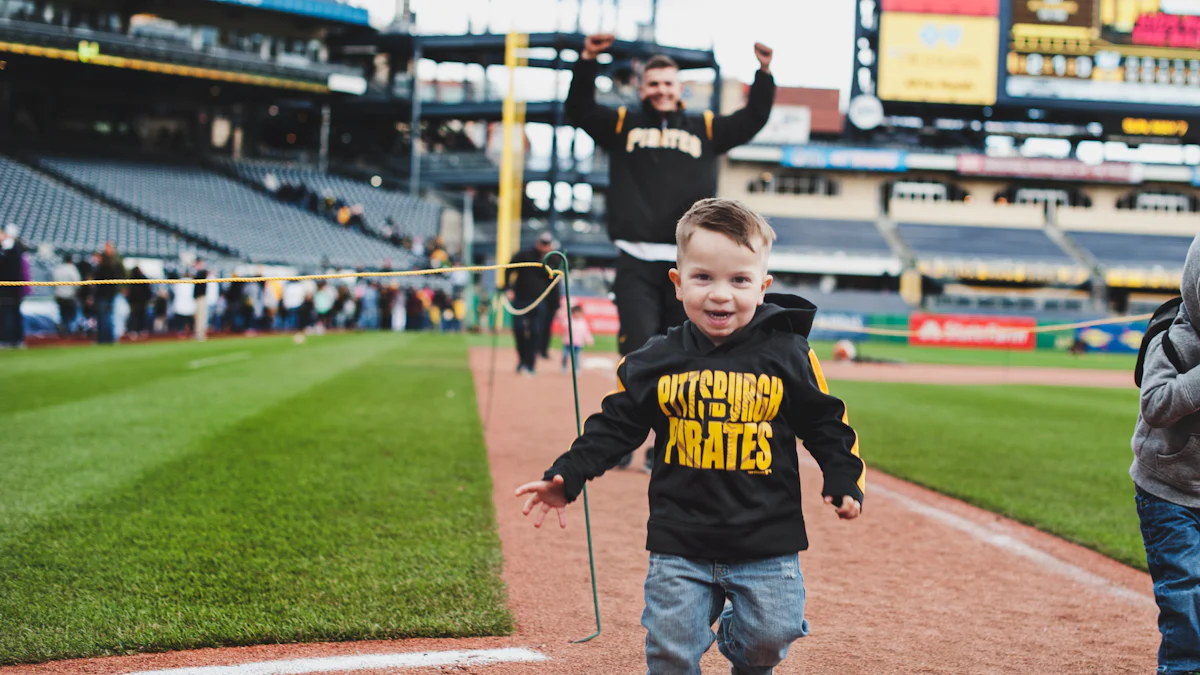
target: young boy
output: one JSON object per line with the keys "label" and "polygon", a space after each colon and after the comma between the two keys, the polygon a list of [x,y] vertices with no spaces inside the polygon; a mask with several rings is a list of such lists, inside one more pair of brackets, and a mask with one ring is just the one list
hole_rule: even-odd
{"label": "young boy", "polygon": [[564,506],[576,499],[586,481],[602,475],[642,442],[651,428],[656,432],[654,465],[650,480],[647,549],[651,552],[645,594],[646,658],[650,673],[700,673],[699,660],[715,640],[711,625],[720,618],[716,641],[737,674],[765,675],[786,657],[790,644],[810,630],[804,615],[805,591],[797,554],[808,546],[801,506],[797,440],[801,438],[824,472],[824,499],[845,520],[859,515],[865,474],[854,430],[847,426],[845,404],[829,394],[818,362],[806,340],[816,308],[799,297],[765,294],[773,279],[765,272],[774,233],[766,221],[735,200],[707,199],[695,203],[677,225],[677,267],[669,272],[689,321],[624,358],[618,366],[618,389],[604,398],[601,412],[587,419],[583,433],[539,480],[517,488],[516,495],[529,494],[524,514],[541,505],[534,526],[553,508],[565,528]]}
{"label": "young boy", "polygon": [[1158,624],[1162,637],[1158,654],[1158,674],[1171,675],[1200,672],[1200,434],[1200,356],[1200,236],[1196,238],[1189,248],[1180,285],[1183,303],[1172,326],[1151,341],[1146,354],[1140,396],[1140,412],[1131,445],[1135,457],[1129,472],[1136,486],[1135,498],[1147,559],[1159,612]]}

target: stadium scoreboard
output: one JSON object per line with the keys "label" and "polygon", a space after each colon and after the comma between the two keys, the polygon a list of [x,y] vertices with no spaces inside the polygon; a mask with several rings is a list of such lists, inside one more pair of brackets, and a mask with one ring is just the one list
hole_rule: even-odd
{"label": "stadium scoreboard", "polygon": [[1200,103],[1200,0],[858,0],[852,111],[868,111],[850,122],[863,130],[879,124],[883,109],[894,115],[927,108],[943,112],[951,107],[973,106],[979,118],[1002,117],[1005,111],[1036,111],[1026,119],[1105,120],[1105,133],[1131,136],[1180,137],[1200,131]]}

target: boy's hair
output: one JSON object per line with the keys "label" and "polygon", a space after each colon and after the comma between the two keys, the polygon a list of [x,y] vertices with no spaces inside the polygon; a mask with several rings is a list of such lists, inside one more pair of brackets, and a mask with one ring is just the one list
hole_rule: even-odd
{"label": "boy's hair", "polygon": [[696,202],[679,220],[676,227],[677,261],[681,263],[686,248],[697,229],[703,229],[724,235],[738,244],[762,256],[765,262],[777,234],[763,217],[736,200],[723,198],[708,198]]}
{"label": "boy's hair", "polygon": [[643,72],[655,69],[664,68],[673,68],[678,70],[678,65],[673,59],[668,56],[659,54],[649,58],[643,67]]}

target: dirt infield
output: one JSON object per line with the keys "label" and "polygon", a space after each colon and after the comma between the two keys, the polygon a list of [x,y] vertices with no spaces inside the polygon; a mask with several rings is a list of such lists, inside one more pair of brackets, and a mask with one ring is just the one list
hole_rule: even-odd
{"label": "dirt infield", "polygon": [[[1158,639],[1149,577],[1088,550],[951,499],[869,470],[864,516],[853,522],[842,522],[819,500],[820,471],[812,464],[802,468],[805,509],[812,548],[801,556],[813,634],[797,643],[778,673],[1153,673]],[[568,530],[550,522],[536,531],[512,494],[516,485],[536,478],[575,437],[570,378],[554,369],[531,379],[514,375],[515,359],[508,349],[497,355],[494,389],[488,387],[492,355],[484,348],[470,353],[481,413],[489,423],[486,434],[510,605],[518,621],[515,636],[461,640],[422,640],[267,646],[75,661],[0,669],[0,675],[82,673],[101,675],[186,666],[219,665],[309,656],[526,646],[550,657],[548,662],[372,671],[415,673],[644,673],[643,630],[639,624],[647,556],[644,550],[647,476],[639,471],[614,471],[589,487],[603,634],[587,644],[570,644],[594,630],[583,510],[577,505],[568,509]],[[1020,369],[827,365],[829,379],[877,379],[988,384],[1000,382],[1123,387],[1129,374],[1065,370],[1033,373]],[[584,415],[594,412],[613,385],[613,373],[597,358],[581,374],[579,383]],[[727,665],[714,647],[703,661],[705,673],[728,673]],[[862,450],[870,468],[870,447]]]}
{"label": "dirt infield", "polygon": [[[1149,577],[1086,549],[931,492],[868,470],[868,493],[865,513],[858,521],[842,522],[819,500],[820,476],[814,463],[803,474],[804,503],[812,548],[801,556],[807,587],[812,635],[797,643],[778,673],[1084,673],[1153,672],[1158,638]],[[520,634],[540,644],[555,659],[536,672],[644,673],[640,615],[647,556],[644,550],[647,475],[634,471],[617,471],[591,483],[590,495],[604,635],[588,644],[570,646],[566,641],[589,634],[593,628],[582,509],[568,509],[568,530],[551,523],[536,531],[520,513],[521,503],[510,496],[512,487],[538,476],[575,435],[569,379],[555,372],[528,379],[511,376],[514,360],[502,352],[487,438],[496,488],[497,515],[505,556],[505,575]],[[611,371],[584,370],[579,388],[586,415],[613,386]],[[931,370],[889,366],[846,366],[854,371],[927,378]],[[487,410],[487,351],[473,352],[482,410]],[[1056,371],[1054,384],[1101,382],[1108,374]],[[934,369],[950,381],[981,381],[966,367]],[[705,672],[728,672],[724,659],[713,648],[705,658]],[[843,378],[845,368],[827,368],[831,379]],[[1006,382],[1025,381],[1024,373],[1008,372]],[[486,672],[517,672],[496,667]]]}

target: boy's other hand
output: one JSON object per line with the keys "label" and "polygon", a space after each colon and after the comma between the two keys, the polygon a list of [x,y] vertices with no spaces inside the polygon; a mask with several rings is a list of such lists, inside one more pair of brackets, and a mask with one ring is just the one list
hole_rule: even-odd
{"label": "boy's other hand", "polygon": [[[841,505],[834,507],[839,518],[847,520],[857,518],[861,511],[861,504],[855,499],[848,496],[841,496]],[[832,496],[824,496],[825,503],[833,506],[835,498]]]}
{"label": "boy's other hand", "polygon": [[552,509],[556,510],[561,529],[566,527],[565,512],[566,501],[563,486],[564,481],[561,475],[555,475],[552,481],[536,481],[525,484],[516,489],[515,496],[519,497],[526,494],[530,495],[523,508],[523,514],[528,516],[539,503],[541,508],[535,518],[534,526],[540,528],[545,516]]}

